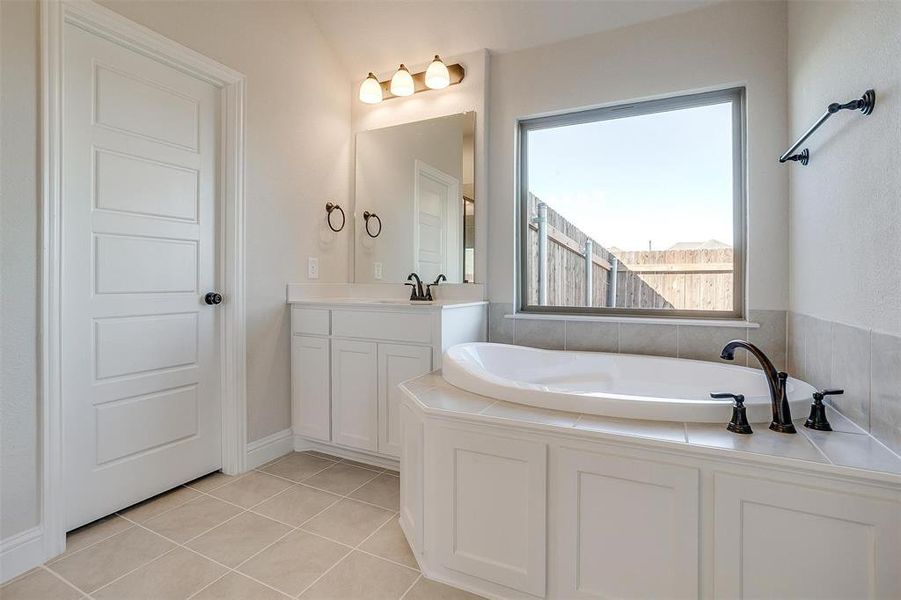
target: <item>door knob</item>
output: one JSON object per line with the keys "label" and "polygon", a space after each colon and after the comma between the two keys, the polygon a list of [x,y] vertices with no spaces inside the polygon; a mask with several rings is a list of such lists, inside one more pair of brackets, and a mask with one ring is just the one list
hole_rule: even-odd
{"label": "door knob", "polygon": [[208,292],[204,297],[205,303],[209,305],[216,305],[221,304],[223,299],[221,294],[214,292]]}

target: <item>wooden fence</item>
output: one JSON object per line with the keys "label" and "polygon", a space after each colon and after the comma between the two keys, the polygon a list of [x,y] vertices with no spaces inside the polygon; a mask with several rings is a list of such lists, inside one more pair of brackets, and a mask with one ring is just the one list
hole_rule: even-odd
{"label": "wooden fence", "polygon": [[[622,308],[665,308],[711,310],[731,310],[733,306],[732,286],[733,252],[732,248],[710,248],[678,250],[612,252],[592,239],[591,306],[606,307],[612,298],[610,292],[611,270],[615,270],[616,282],[615,306]],[[586,288],[585,248],[590,237],[552,209],[547,207],[547,253],[546,266],[547,290],[546,305],[587,307]],[[532,305],[539,305],[539,226],[537,222],[539,199],[530,193],[529,200],[528,257],[528,302]]]}

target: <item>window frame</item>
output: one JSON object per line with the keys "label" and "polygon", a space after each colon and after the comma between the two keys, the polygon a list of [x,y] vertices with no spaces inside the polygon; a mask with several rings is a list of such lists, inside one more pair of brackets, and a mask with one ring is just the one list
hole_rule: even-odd
{"label": "window frame", "polygon": [[[686,94],[651,100],[630,102],[591,109],[579,109],[564,113],[518,120],[516,137],[517,153],[517,233],[519,240],[516,246],[517,275],[518,279],[516,304],[519,313],[621,317],[634,317],[711,320],[744,319],[746,306],[747,217],[746,146],[746,87],[740,86],[699,93]],[[528,241],[528,133],[537,130],[602,121],[716,104],[724,102],[732,102],[733,153],[733,310],[719,311],[676,309],[645,309],[604,307],[546,306],[527,304],[529,275],[527,271]]]}

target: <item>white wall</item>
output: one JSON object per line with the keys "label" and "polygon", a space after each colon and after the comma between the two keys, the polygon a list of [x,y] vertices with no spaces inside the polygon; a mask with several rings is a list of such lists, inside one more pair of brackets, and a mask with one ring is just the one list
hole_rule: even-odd
{"label": "white wall", "polygon": [[[416,216],[414,212],[414,162],[420,160],[462,181],[464,116],[459,114],[451,116],[360,133],[356,135],[355,153],[355,212],[359,215],[366,210],[376,213],[382,221],[383,233],[376,238],[372,238],[366,233],[362,217],[356,217],[357,228],[350,227],[356,237],[354,252],[354,281],[358,283],[392,283],[403,282],[414,268],[414,230],[416,226]],[[449,267],[447,273],[449,281],[460,281],[462,277],[460,267]],[[374,279],[374,262],[383,263],[382,281]],[[455,237],[456,248],[462,247],[462,238]],[[450,265],[457,255],[448,256]]]}
{"label": "white wall", "polygon": [[0,2],[0,138],[0,281],[0,442],[0,541],[38,524],[37,383],[37,233],[38,223],[37,138],[38,16],[37,5],[29,2],[5,2]]}
{"label": "white wall", "polygon": [[747,87],[749,232],[748,249],[749,309],[787,309],[787,169],[776,161],[786,141],[786,6],[780,2],[730,2],[660,20],[536,48],[491,57],[491,78],[489,218],[489,298],[494,302],[511,303],[514,296],[514,241],[516,201],[514,194],[516,119],[574,109],[740,85]]}
{"label": "white wall", "polygon": [[[305,281],[307,255],[320,256],[322,281],[346,282],[348,254],[344,240],[319,235],[325,224],[324,203],[330,199],[346,204],[349,200],[350,120],[349,78],[301,4],[290,2],[154,2],[109,0],[102,4],[160,33],[244,73],[247,77],[246,153],[248,384],[248,438],[249,442],[290,427],[289,315],[285,301],[285,283]],[[2,282],[2,424],[0,538],[6,538],[38,523],[36,357],[36,276],[38,264],[37,127],[39,48],[37,3],[30,1],[0,2],[2,26],[2,223]]]}
{"label": "white wall", "polygon": [[253,441],[290,427],[289,313],[285,301],[285,283],[306,281],[307,256],[319,256],[321,282],[347,281],[348,249],[343,239],[326,232],[324,204],[330,199],[345,205],[348,198],[348,165],[350,158],[350,109],[345,72],[302,4],[293,2],[226,2],[102,0],[103,4],[131,19],[247,75],[246,155],[247,325],[248,441]]}
{"label": "white wall", "polygon": [[807,143],[812,156],[808,166],[791,165],[791,269],[790,282],[792,311],[851,325],[901,335],[901,2],[791,2],[789,9],[789,103],[792,139],[805,130],[831,102],[844,102],[859,97],[867,88],[875,88],[878,100],[872,116],[850,111],[834,115]]}
{"label": "white wall", "polygon": [[[458,56],[441,56],[449,64],[459,63],[465,67],[465,77],[461,83],[442,90],[419,93],[409,97],[391,99],[375,105],[364,104],[358,100],[359,79],[351,85],[352,111],[351,127],[354,133],[475,110],[475,146],[476,255],[475,264],[477,282],[485,283],[487,279],[488,187],[488,153],[486,149],[488,141],[487,121],[489,76],[487,51],[482,50]],[[397,65],[374,65],[370,68],[382,80],[389,79]],[[407,63],[410,72],[419,72],[428,67],[427,63]],[[357,215],[357,223],[363,216]]]}

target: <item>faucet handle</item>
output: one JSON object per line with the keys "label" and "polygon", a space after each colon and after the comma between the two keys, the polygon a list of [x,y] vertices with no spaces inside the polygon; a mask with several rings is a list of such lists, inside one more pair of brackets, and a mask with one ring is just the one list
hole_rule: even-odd
{"label": "faucet handle", "polygon": [[414,301],[418,299],[416,284],[411,282],[407,282],[403,284],[406,286],[410,286],[411,288],[411,292],[410,301]]}
{"label": "faucet handle", "polygon": [[833,431],[827,419],[825,406],[823,402],[825,396],[832,395],[839,395],[843,394],[843,389],[825,389],[820,391],[815,391],[812,395],[813,400],[811,407],[810,413],[804,424],[805,427],[820,431]]}
{"label": "faucet handle", "polygon": [[753,431],[747,418],[746,409],[744,405],[745,397],[741,394],[735,394],[723,392],[710,393],[710,396],[715,399],[733,398],[733,406],[732,417],[726,429],[734,433],[743,434],[751,434]]}

